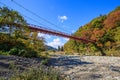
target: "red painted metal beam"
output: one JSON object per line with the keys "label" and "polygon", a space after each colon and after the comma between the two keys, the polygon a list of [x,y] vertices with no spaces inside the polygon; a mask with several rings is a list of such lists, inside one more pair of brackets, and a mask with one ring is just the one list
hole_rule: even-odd
{"label": "red painted metal beam", "polygon": [[[89,40],[82,38],[72,35],[70,35],[66,33],[54,30],[50,29],[44,28],[43,27],[31,24],[28,24],[29,29],[32,31],[38,31],[42,33],[47,34],[58,36],[59,36],[72,39],[80,41],[87,43],[95,43],[95,41],[91,40]],[[8,23],[8,25],[15,25],[19,27],[23,26],[21,24],[13,23]]]}
{"label": "red painted metal beam", "polygon": [[65,37],[66,38],[70,38],[76,40],[83,41],[81,42],[90,43],[88,42],[93,43],[96,41],[90,40],[89,40],[82,38],[71,35],[70,35],[66,33],[61,32],[49,29],[44,28],[40,26],[32,25],[30,24],[28,25],[30,29],[36,31],[40,31],[42,33],[49,34],[57,36]]}

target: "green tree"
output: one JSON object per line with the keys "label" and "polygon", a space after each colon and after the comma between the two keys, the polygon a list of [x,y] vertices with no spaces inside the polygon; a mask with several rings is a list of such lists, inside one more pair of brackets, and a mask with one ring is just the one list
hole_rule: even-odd
{"label": "green tree", "polygon": [[[11,38],[12,33],[13,35],[13,32],[16,40],[18,37],[22,36],[23,31],[27,28],[25,19],[16,11],[10,9],[6,7],[0,7],[0,16],[1,14],[0,19],[0,28],[4,28],[8,27],[9,31],[8,31]],[[19,26],[20,24],[22,26]],[[18,23],[19,25],[17,25]]]}
{"label": "green tree", "polygon": [[58,45],[58,51],[62,50],[61,49],[60,45],[59,47]]}

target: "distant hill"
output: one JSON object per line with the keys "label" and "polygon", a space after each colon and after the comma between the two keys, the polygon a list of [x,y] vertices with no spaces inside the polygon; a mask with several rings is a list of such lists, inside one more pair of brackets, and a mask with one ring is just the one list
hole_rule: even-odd
{"label": "distant hill", "polygon": [[[112,56],[110,55],[116,56],[120,56],[120,7],[117,7],[116,9],[111,12],[107,15],[100,15],[99,17],[95,18],[91,21],[83,26],[82,26],[72,35],[84,38],[90,40],[95,40],[96,42],[97,43],[92,43],[86,44],[80,41],[76,41],[71,39],[66,43],[65,42],[64,49],[67,52],[78,52],[82,54],[83,55],[107,55]],[[98,52],[101,51],[101,53],[97,54],[94,52]]]}
{"label": "distant hill", "polygon": [[47,45],[45,45],[46,50],[55,50],[56,52],[57,49]]}

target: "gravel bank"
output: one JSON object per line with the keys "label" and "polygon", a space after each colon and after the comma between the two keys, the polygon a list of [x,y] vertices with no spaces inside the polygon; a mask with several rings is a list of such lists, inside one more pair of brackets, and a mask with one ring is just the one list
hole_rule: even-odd
{"label": "gravel bank", "polygon": [[[65,55],[52,55],[52,57],[49,62],[49,65],[56,69],[60,70],[60,72],[66,75],[66,79],[67,78],[70,80],[120,80],[120,57],[111,57],[95,56],[79,56],[69,55],[71,56]],[[22,71],[26,69],[35,68],[39,67],[41,64],[41,60],[43,59],[37,58],[26,58],[14,56],[0,56],[0,77],[5,77],[6,79],[10,77],[14,73],[12,68],[11,69],[11,65],[16,65],[12,67],[17,67],[18,68]]]}
{"label": "gravel bank", "polygon": [[120,80],[120,57],[112,57],[96,56],[75,56],[71,55],[69,56],[63,55],[65,56],[59,55],[54,55],[52,59],[51,60],[51,66],[55,67],[55,68],[60,70],[63,74],[66,74],[69,79],[72,80]]}
{"label": "gravel bank", "polygon": [[40,61],[41,63],[41,59],[39,58],[27,58],[15,56],[1,56],[0,54],[0,78],[2,78],[3,77],[7,79],[14,74],[14,69],[16,68],[20,70],[22,72],[24,70],[26,70],[32,68],[36,68],[40,66],[41,65]]}

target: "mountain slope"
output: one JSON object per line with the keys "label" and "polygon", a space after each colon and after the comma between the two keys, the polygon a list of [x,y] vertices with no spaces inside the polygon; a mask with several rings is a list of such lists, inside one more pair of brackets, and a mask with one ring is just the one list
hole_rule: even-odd
{"label": "mountain slope", "polygon": [[56,52],[57,49],[47,45],[45,45],[46,50],[55,50]]}
{"label": "mountain slope", "polygon": [[[120,56],[119,50],[120,48],[120,7],[118,7],[113,11],[111,12],[107,15],[101,15],[98,17],[92,20],[92,21],[81,27],[73,34],[76,36],[77,36],[90,40],[95,40],[96,42],[95,44],[91,43],[87,44],[83,43],[80,41],[71,40],[71,38],[64,46],[64,50],[68,52],[78,52],[82,54],[86,53],[87,51],[88,55],[109,55]],[[96,52],[97,52],[100,51],[102,52],[99,54],[90,54]]]}

